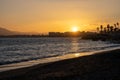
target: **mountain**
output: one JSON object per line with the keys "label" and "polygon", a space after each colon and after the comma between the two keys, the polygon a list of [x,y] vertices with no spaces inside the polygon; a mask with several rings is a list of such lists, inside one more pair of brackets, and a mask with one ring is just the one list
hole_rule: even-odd
{"label": "mountain", "polygon": [[0,28],[0,35],[16,35],[21,33],[13,31],[12,31],[4,28]]}
{"label": "mountain", "polygon": [[5,28],[0,27],[0,36],[4,36],[17,35],[39,35],[41,33],[33,32],[22,32],[12,31]]}

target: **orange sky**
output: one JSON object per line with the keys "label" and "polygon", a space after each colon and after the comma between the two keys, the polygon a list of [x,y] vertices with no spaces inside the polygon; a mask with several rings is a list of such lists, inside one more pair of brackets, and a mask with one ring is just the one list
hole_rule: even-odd
{"label": "orange sky", "polygon": [[71,28],[74,26],[78,26],[78,28],[80,31],[87,30],[95,30],[95,27],[100,26],[98,25],[102,24],[106,25],[108,23],[112,24],[115,22],[119,22],[120,18],[120,10],[119,12],[120,4],[119,6],[120,0],[0,0],[0,27],[6,28],[11,30],[23,32],[36,32],[41,33],[53,31],[58,31],[62,32],[67,31],[71,31]]}

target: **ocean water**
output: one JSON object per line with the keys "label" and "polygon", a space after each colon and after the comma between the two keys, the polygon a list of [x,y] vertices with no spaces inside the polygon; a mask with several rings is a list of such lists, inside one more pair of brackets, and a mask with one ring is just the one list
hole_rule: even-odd
{"label": "ocean water", "polygon": [[82,40],[79,38],[62,38],[60,37],[56,38],[42,37],[44,38],[40,37],[42,38],[0,38],[0,65],[15,63],[27,61],[40,59],[47,58],[51,57],[64,55],[67,54],[71,54],[83,52],[90,52],[94,51],[110,49],[111,48],[120,47],[120,44],[116,44],[108,42],[98,41],[86,40]]}

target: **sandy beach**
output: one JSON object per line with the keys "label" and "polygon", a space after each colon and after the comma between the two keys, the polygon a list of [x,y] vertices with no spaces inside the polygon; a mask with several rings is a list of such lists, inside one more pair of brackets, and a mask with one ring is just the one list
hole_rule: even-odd
{"label": "sandy beach", "polygon": [[80,57],[71,59],[63,60],[55,62],[47,63],[43,64],[39,64],[31,67],[18,69],[14,70],[7,71],[3,72],[0,73],[0,80],[120,80],[120,75],[119,77],[120,71],[120,53],[120,49],[117,49],[117,50],[102,52],[101,53],[87,56]]}

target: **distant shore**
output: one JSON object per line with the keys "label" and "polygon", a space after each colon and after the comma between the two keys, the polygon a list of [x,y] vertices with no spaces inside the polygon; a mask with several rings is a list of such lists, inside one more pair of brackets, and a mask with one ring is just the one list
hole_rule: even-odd
{"label": "distant shore", "polygon": [[70,59],[54,62],[49,63],[41,64],[34,66],[26,68],[19,69],[15,70],[8,71],[0,73],[0,80],[120,80],[120,75],[119,77],[120,71],[119,73],[120,64],[119,66],[120,58],[120,49],[118,49],[116,50],[109,51],[103,52],[99,52],[101,53],[97,54],[86,56]]}

